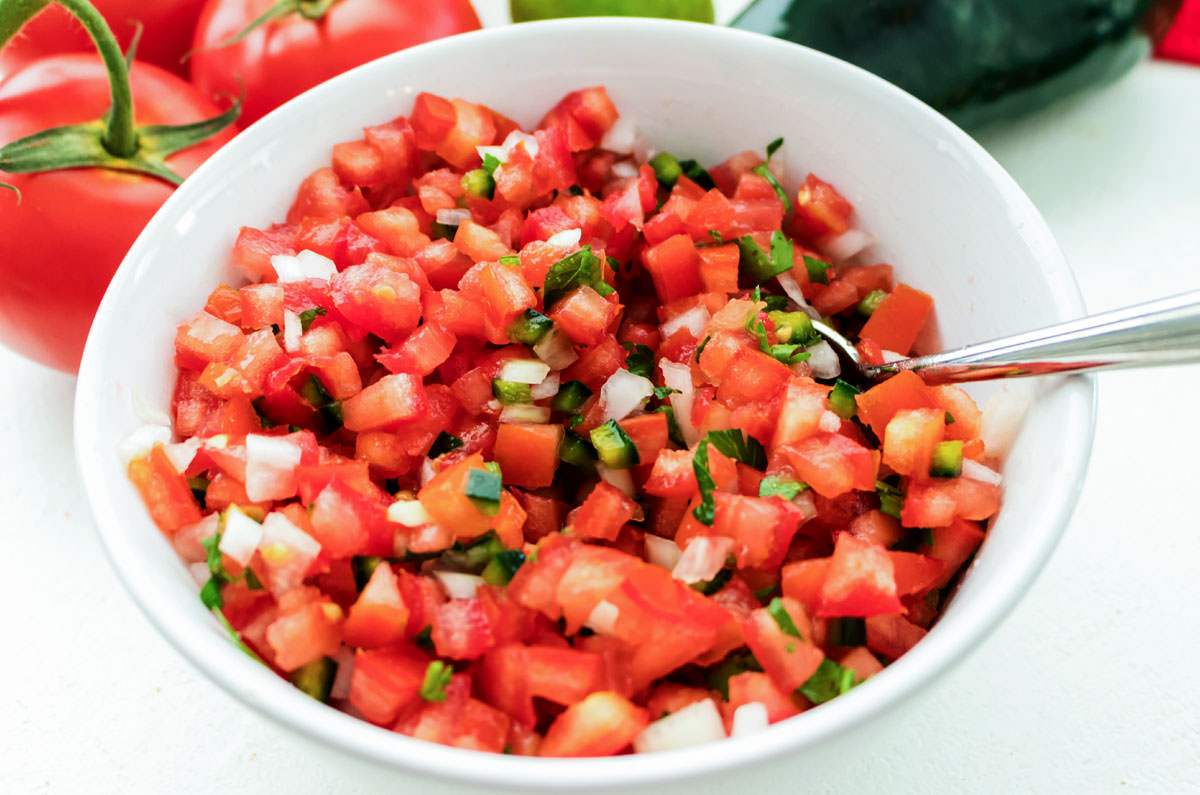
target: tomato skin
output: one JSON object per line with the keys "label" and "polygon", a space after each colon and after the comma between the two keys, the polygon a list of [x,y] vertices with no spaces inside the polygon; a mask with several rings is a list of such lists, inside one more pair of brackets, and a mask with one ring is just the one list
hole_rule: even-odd
{"label": "tomato skin", "polygon": [[[20,189],[21,201],[9,190],[0,197],[0,339],[12,350],[63,372],[75,372],[94,312],[115,270],[138,233],[174,188],[169,183],[149,176],[92,168],[79,168],[28,174],[0,174],[0,180]],[[54,126],[95,121],[110,105],[108,77],[97,55],[60,55],[40,60],[0,83],[0,142],[7,143]],[[177,124],[193,122],[217,115],[220,111],[183,80],[152,65],[136,63],[130,73],[137,124]],[[188,175],[234,133],[227,130],[168,159],[167,164],[182,177]]]}
{"label": "tomato skin", "polygon": [[479,20],[468,0],[442,0],[434,8],[419,0],[349,0],[335,4],[320,21],[309,21],[295,14],[262,25],[239,42],[222,47],[218,45],[238,33],[270,6],[273,0],[208,0],[196,25],[190,66],[192,82],[207,95],[239,95],[244,80],[245,102],[242,120],[246,125],[310,87],[365,62],[429,40],[480,28]]}
{"label": "tomato skin", "polygon": [[[205,0],[92,0],[92,4],[105,18],[123,52],[127,51],[140,25],[141,31],[136,53],[138,62],[148,62],[186,78],[188,69],[182,58],[191,47],[191,35]],[[21,33],[0,50],[0,80],[40,58],[58,54],[95,52],[95,44],[75,17],[62,7],[53,4],[32,18],[22,29]]]}

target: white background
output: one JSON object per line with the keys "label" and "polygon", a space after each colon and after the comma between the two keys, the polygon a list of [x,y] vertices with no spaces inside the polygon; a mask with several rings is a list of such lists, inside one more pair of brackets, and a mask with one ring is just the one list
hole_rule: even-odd
{"label": "white background", "polygon": [[[896,793],[983,792],[1200,792],[1200,639],[1196,609],[1200,601],[1200,497],[1194,452],[1200,445],[1200,425],[1194,421],[1200,366],[1101,375],[1096,447],[1079,507],[1049,565],[1009,620],[950,674],[881,721],[807,752],[749,771],[682,784],[670,791],[694,795],[731,791]],[[13,793],[474,792],[385,770],[304,741],[249,711],[202,677],[160,639],[127,597],[98,544],[74,467],[70,425],[74,380],[0,351],[0,435],[5,452],[0,458],[0,592],[5,640],[0,651],[0,791]],[[1200,287],[1200,69],[1158,63],[1141,65],[1120,83],[984,137],[984,143],[1025,189],[1044,214],[1075,269],[1086,303],[1093,312]],[[482,2],[485,22],[502,17],[502,3]]]}

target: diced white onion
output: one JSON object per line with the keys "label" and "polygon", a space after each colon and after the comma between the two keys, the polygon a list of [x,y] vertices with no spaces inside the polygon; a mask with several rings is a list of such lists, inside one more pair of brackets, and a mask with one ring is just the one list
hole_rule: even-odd
{"label": "diced white onion", "polygon": [[835,413],[826,409],[822,414],[819,423],[819,430],[829,433],[835,433],[841,430],[842,419]]}
{"label": "diced white onion", "polygon": [[246,479],[245,486],[247,497],[253,502],[282,499],[293,496],[296,488],[294,471],[301,459],[302,451],[299,445],[289,439],[249,433],[246,437]]}
{"label": "diced white onion", "polygon": [[626,116],[619,116],[602,138],[599,144],[600,148],[617,153],[628,154],[633,152],[638,136],[637,126],[633,118]]}
{"label": "diced white onion", "polygon": [[420,470],[420,482],[422,486],[431,481],[436,474],[432,464],[432,460],[427,457],[422,462]]}
{"label": "diced white onion", "polygon": [[193,461],[201,445],[200,440],[193,437],[182,442],[164,445],[164,451],[170,461],[177,472],[184,473]]}
{"label": "diced white onion", "polygon": [[791,300],[812,319],[821,320],[821,314],[810,305],[804,295],[800,286],[792,272],[789,270],[777,275],[777,280],[780,286]]}
{"label": "diced white onion", "polygon": [[472,215],[469,210],[457,208],[442,208],[437,211],[436,216],[436,221],[441,224],[451,226],[459,226],[463,221],[472,219]]}
{"label": "diced white onion", "polygon": [[539,383],[531,385],[530,393],[533,400],[535,401],[554,397],[559,390],[561,379],[558,372],[552,372]]}
{"label": "diced white onion", "polygon": [[217,434],[202,440],[203,446],[209,449],[219,450],[223,450],[227,448],[229,444],[229,438],[227,434]]}
{"label": "diced white onion", "polygon": [[320,543],[296,526],[284,514],[273,512],[266,516],[261,526],[262,534],[258,548],[263,551],[277,544],[294,550],[303,557],[311,560],[319,555],[322,547]]}
{"label": "diced white onion", "polygon": [[350,647],[344,646],[332,657],[337,665],[334,678],[330,690],[330,700],[341,700],[349,697],[354,667],[355,653]]}
{"label": "diced white onion", "polygon": [[533,359],[510,359],[503,364],[499,374],[501,380],[532,385],[541,383],[549,375],[550,369],[549,365],[539,360]]}
{"label": "diced white onion", "polygon": [[980,436],[985,446],[985,453],[989,458],[997,460],[1003,459],[1017,436],[1029,406],[1030,400],[1026,394],[1015,392],[998,392],[989,397],[983,410]]}
{"label": "diced white onion", "polygon": [[563,248],[572,248],[576,247],[580,244],[582,237],[582,231],[580,228],[563,230],[556,233],[546,240],[546,243],[553,246]]}
{"label": "diced white onion", "polygon": [[484,408],[486,413],[498,413],[503,409],[504,405],[498,399],[493,398],[486,401]]}
{"label": "diced white onion", "polygon": [[617,606],[606,600],[601,600],[593,609],[584,623],[586,627],[601,635],[613,635],[615,623],[620,614]]}
{"label": "diced white onion", "polygon": [[603,385],[599,400],[602,411],[602,422],[610,419],[621,420],[648,400],[653,393],[653,383],[648,379],[622,368],[614,372]]}
{"label": "diced white onion", "polygon": [[840,235],[821,241],[821,250],[836,264],[850,259],[874,243],[874,239],[867,233],[859,229],[851,228]]}
{"label": "diced white onion", "polygon": [[676,423],[685,442],[690,446],[696,443],[700,437],[699,431],[692,421],[692,412],[695,396],[695,391],[690,367],[663,358],[659,364],[665,384],[668,388],[679,390],[670,394],[667,399],[673,409]]}
{"label": "diced white onion", "polygon": [[544,362],[548,364],[553,371],[560,371],[569,366],[577,360],[578,356],[570,339],[561,331],[557,328],[551,328],[533,347],[534,354]]}
{"label": "diced white onion", "polygon": [[487,155],[491,155],[502,163],[507,161],[509,154],[509,150],[502,145],[498,146],[476,146],[477,153],[481,159],[486,159]]}
{"label": "diced white onion", "polygon": [[966,478],[994,485],[1000,485],[1002,482],[1002,475],[998,472],[972,459],[964,458],[962,462],[962,476]]}
{"label": "diced white onion", "polygon": [[504,406],[500,413],[499,419],[502,423],[525,424],[544,424],[549,421],[551,414],[551,407],[526,404],[514,404]]}
{"label": "diced white onion", "polygon": [[897,352],[885,349],[881,349],[881,357],[885,363],[892,363],[904,360],[910,357]]}
{"label": "diced white onion", "polygon": [[283,337],[284,349],[290,353],[299,353],[301,337],[303,333],[302,324],[298,314],[289,310],[285,310],[283,316]]}
{"label": "diced white onion", "polygon": [[633,741],[634,750],[639,753],[672,750],[720,740],[726,737],[722,719],[714,701],[706,697],[648,725]]}
{"label": "diced white onion", "polygon": [[190,574],[197,583],[202,586],[207,583],[211,575],[211,572],[206,562],[189,563],[187,567]]}
{"label": "diced white onion", "polygon": [[600,463],[596,463],[597,472],[603,480],[620,490],[628,496],[633,497],[636,491],[630,470],[626,469],[612,469]]}
{"label": "diced white onion", "polygon": [[663,341],[669,338],[681,328],[687,328],[694,337],[699,340],[712,316],[705,306],[698,305],[677,315],[663,323],[660,328],[660,334]]}
{"label": "diced white onion", "polygon": [[458,572],[435,570],[431,573],[441,582],[450,598],[467,599],[475,597],[477,588],[485,583],[481,576]]}
{"label": "diced white onion", "polygon": [[822,341],[803,349],[811,354],[807,362],[815,377],[826,379],[834,378],[840,375],[841,371],[840,362],[836,353],[830,344],[826,341]]}
{"label": "diced white onion", "polygon": [[433,518],[425,509],[420,501],[415,499],[408,500],[398,500],[387,507],[387,520],[408,527],[417,527],[434,522]]}
{"label": "diced white onion", "polygon": [[167,444],[171,441],[172,433],[169,427],[162,425],[144,425],[135,429],[118,444],[117,451],[123,464],[127,465],[133,459],[150,450],[157,444]]}
{"label": "diced white onion", "polygon": [[681,557],[682,551],[674,541],[654,534],[647,533],[644,537],[646,556],[647,560],[652,564],[668,570],[673,570]]}
{"label": "diced white onion", "polygon": [[519,145],[524,144],[526,151],[531,158],[536,158],[539,148],[536,137],[534,135],[518,130],[513,130],[506,137],[501,146],[505,153],[503,160],[507,160],[508,155]]}
{"label": "diced white onion", "polygon": [[807,521],[816,517],[818,513],[811,490],[806,490],[795,497],[792,501],[802,512],[803,516],[801,521]]}
{"label": "diced white onion", "polygon": [[294,255],[273,255],[270,260],[272,266],[276,272],[278,282],[283,283],[301,281],[314,278],[327,281],[337,273],[336,265],[331,259],[310,250],[305,249]]}
{"label": "diced white onion", "polygon": [[741,705],[735,710],[733,715],[730,736],[735,737],[745,736],[758,733],[766,729],[769,724],[767,707],[762,702],[748,702]]}
{"label": "diced white onion", "polygon": [[263,532],[262,525],[242,512],[235,506],[231,506],[225,511],[224,528],[218,547],[222,554],[229,556],[243,566],[248,565],[262,539]]}
{"label": "diced white onion", "polygon": [[722,536],[697,536],[687,543],[677,564],[672,570],[672,577],[688,584],[712,580],[724,566],[728,555],[734,543],[733,539]]}
{"label": "diced white onion", "polygon": [[623,178],[635,178],[639,176],[639,167],[629,160],[621,160],[614,163],[611,168],[611,172],[614,177]]}
{"label": "diced white onion", "polygon": [[170,426],[172,422],[171,415],[154,402],[138,387],[132,387],[130,393],[130,398],[134,414],[137,419],[146,424]]}

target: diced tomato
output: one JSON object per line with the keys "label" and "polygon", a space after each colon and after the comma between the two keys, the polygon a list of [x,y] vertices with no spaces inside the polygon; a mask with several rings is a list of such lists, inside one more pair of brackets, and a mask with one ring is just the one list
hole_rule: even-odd
{"label": "diced tomato", "polygon": [[849,217],[855,208],[829,184],[810,173],[805,182],[798,191],[795,202],[794,228],[797,234],[810,240],[841,234],[849,228]]}
{"label": "diced tomato", "polygon": [[595,345],[603,339],[607,329],[616,317],[618,306],[608,301],[588,285],[582,285],[555,303],[549,315],[558,327],[577,345]]}
{"label": "diced tomato", "polygon": [[241,227],[233,248],[233,263],[250,277],[275,278],[276,272],[269,259],[275,255],[294,255],[296,251],[294,244],[294,229],[289,226],[276,225],[265,231],[249,227]]}
{"label": "diced tomato", "polygon": [[457,341],[454,335],[435,324],[427,323],[419,328],[399,345],[389,350],[376,354],[375,358],[392,373],[408,373],[420,376],[427,376],[448,359]]}
{"label": "diced tomato", "polygon": [[933,298],[927,294],[901,283],[880,303],[862,329],[861,336],[874,340],[884,349],[907,355],[910,351],[932,308]]}
{"label": "diced tomato", "polygon": [[879,439],[884,438],[887,425],[898,411],[908,409],[935,408],[934,400],[930,390],[918,375],[910,371],[903,371],[855,396],[860,419],[869,426]]}
{"label": "diced tomato", "polygon": [[383,377],[342,404],[343,421],[346,428],[353,431],[386,430],[417,418],[427,409],[424,387],[420,378],[411,374],[401,373]]}
{"label": "diced tomato", "polygon": [[643,250],[642,257],[644,266],[651,276],[658,296],[664,304],[694,295],[704,290],[704,283],[701,277],[701,258],[690,236],[683,234],[678,234]]}
{"label": "diced tomato", "polygon": [[410,612],[401,595],[398,580],[390,565],[386,563],[379,563],[356,601],[351,607],[344,626],[344,640],[347,645],[368,648],[380,648],[400,642],[404,639]]}
{"label": "diced tomato", "polygon": [[800,478],[822,496],[830,499],[853,489],[874,490],[877,465],[869,450],[856,442],[841,434],[821,432],[781,448]]}
{"label": "diced tomato", "polygon": [[413,647],[405,645],[386,649],[358,651],[355,656],[349,699],[354,707],[373,723],[384,725],[393,723],[403,708],[420,701],[418,695],[431,660]]}
{"label": "diced tomato", "polygon": [[854,682],[861,682],[883,670],[883,666],[866,646],[858,646],[843,655],[839,662],[844,667],[854,671]]}
{"label": "diced tomato", "polygon": [[560,127],[565,131],[568,148],[573,152],[589,149],[595,146],[616,121],[618,114],[604,87],[598,86],[570,92],[553,108],[546,115],[538,125],[539,129]]}
{"label": "diced tomato", "polygon": [[823,617],[834,616],[847,616],[862,617],[899,612],[903,609],[898,597],[894,566],[886,549],[860,539],[848,533],[840,533],[820,591],[820,602],[816,615]]}
{"label": "diced tomato", "polygon": [[266,639],[274,653],[274,662],[281,670],[290,671],[321,658],[336,653],[342,642],[341,626],[343,617],[342,609],[327,599],[319,599],[306,603],[293,610],[286,610],[266,629]]}
{"label": "diced tomato", "polygon": [[575,514],[573,526],[575,534],[584,538],[597,538],[611,541],[615,540],[622,526],[633,517],[636,506],[632,499],[606,481],[599,481]]}
{"label": "diced tomato", "polygon": [[558,584],[580,545],[578,539],[558,534],[554,534],[543,538],[536,548],[536,561],[531,557],[515,574],[509,585],[509,593],[515,601],[533,610],[537,610],[553,620],[561,617],[562,611],[557,595]]}
{"label": "diced tomato", "polygon": [[815,613],[821,602],[821,593],[829,568],[830,558],[812,558],[785,565],[782,570],[781,587],[783,595],[799,602],[811,613]]}
{"label": "diced tomato", "polygon": [[872,509],[855,517],[848,526],[849,533],[863,540],[885,547],[890,547],[900,541],[904,534],[899,520],[876,509]]}
{"label": "diced tomato", "polygon": [[897,412],[887,424],[883,441],[883,463],[899,474],[924,479],[928,477],[934,449],[942,439],[945,431],[944,411],[940,409],[904,409]]}
{"label": "diced tomato", "polygon": [[502,423],[498,426],[494,451],[495,461],[499,463],[506,483],[530,489],[551,485],[558,465],[558,449],[563,437],[562,425],[522,425]]}
{"label": "diced tomato", "polygon": [[649,723],[647,712],[619,694],[609,691],[600,691],[591,694],[583,700],[569,707],[558,716],[547,731],[540,749],[541,756],[577,757],[611,755],[624,749]]}
{"label": "diced tomato", "polygon": [[910,622],[898,613],[872,616],[866,619],[867,646],[871,651],[891,659],[899,658],[927,634],[926,630]]}
{"label": "diced tomato", "polygon": [[910,481],[906,487],[901,512],[901,522],[906,527],[943,527],[949,525],[957,517],[973,520],[987,519],[995,513],[999,506],[999,486],[959,477],[947,480],[919,481]]}
{"label": "diced tomato", "polygon": [[790,370],[776,359],[755,349],[743,348],[735,356],[724,373],[717,394],[717,399],[729,407],[770,398],[785,386],[791,375]]}
{"label": "diced tomato", "polygon": [[476,453],[441,471],[421,488],[418,497],[422,505],[438,524],[453,529],[459,538],[468,538],[478,536],[489,529],[489,518],[466,494],[466,485],[472,469],[484,470],[483,456]]}
{"label": "diced tomato", "polygon": [[764,672],[747,671],[729,677],[728,684],[730,714],[744,704],[756,702],[766,706],[768,723],[774,723],[799,714],[800,710],[797,706],[793,697],[786,691],[777,686],[772,678]]}
{"label": "diced tomato", "polygon": [[932,587],[939,588],[944,586],[959,569],[975,552],[984,540],[985,535],[977,522],[961,518],[957,518],[947,526],[931,528],[932,542],[923,544],[917,549],[919,553],[941,563],[941,570],[932,583]]}
{"label": "diced tomato", "polygon": [[127,472],[129,478],[138,490],[149,510],[154,521],[163,532],[170,534],[185,526],[201,520],[200,508],[185,478],[175,470],[162,445],[155,445],[150,451],[131,460]]}
{"label": "diced tomato", "polygon": [[332,168],[325,167],[315,171],[302,182],[295,200],[287,214],[287,224],[296,224],[305,218],[338,218],[346,216],[354,216],[367,211],[369,207],[358,188],[345,189]]}
{"label": "diced tomato", "polygon": [[495,643],[486,611],[479,597],[464,599],[452,599],[439,605],[433,616],[431,637],[438,656],[453,659],[476,659]]}
{"label": "diced tomato", "polygon": [[815,672],[824,658],[823,652],[813,644],[811,624],[803,606],[787,597],[782,597],[780,603],[800,636],[785,631],[766,608],[759,608],[742,622],[747,644],[767,674],[781,691],[789,693],[803,685]]}

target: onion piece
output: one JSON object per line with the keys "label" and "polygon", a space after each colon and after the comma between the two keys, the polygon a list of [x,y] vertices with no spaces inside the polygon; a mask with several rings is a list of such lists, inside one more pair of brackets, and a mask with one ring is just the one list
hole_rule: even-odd
{"label": "onion piece", "polygon": [[427,457],[422,462],[420,470],[420,484],[424,485],[434,478],[436,474],[431,459]]}
{"label": "onion piece", "polygon": [[554,397],[559,390],[561,379],[558,372],[552,372],[540,382],[531,386],[530,392],[531,398],[535,401]]}
{"label": "onion piece", "polygon": [[575,248],[580,244],[582,237],[582,230],[578,228],[573,229],[568,229],[557,232],[545,241],[549,245],[561,248]]}
{"label": "onion piece", "polygon": [[613,635],[615,623],[619,616],[619,610],[616,605],[606,600],[601,600],[593,609],[583,624],[598,634],[603,635]]}
{"label": "onion piece", "polygon": [[712,316],[704,305],[698,305],[677,315],[663,323],[660,328],[660,333],[663,340],[669,339],[673,334],[681,328],[687,328],[698,341]]}
{"label": "onion piece", "polygon": [[130,391],[130,400],[135,417],[145,424],[171,426],[172,420],[170,414],[153,401],[138,387],[132,387]]}
{"label": "onion piece", "polygon": [[448,595],[452,598],[468,599],[474,597],[479,586],[485,583],[481,576],[458,572],[435,570],[431,572],[443,585]]}
{"label": "onion piece", "polygon": [[188,564],[187,569],[194,580],[197,584],[202,586],[206,584],[211,576],[211,572],[206,562],[197,562]]}
{"label": "onion piece", "polygon": [[505,158],[500,158],[507,161],[507,158],[516,147],[523,144],[527,152],[531,158],[536,158],[539,148],[536,137],[528,133],[518,130],[513,130],[506,137],[500,146],[505,152]]}
{"label": "onion piece", "polygon": [[720,740],[726,737],[722,719],[714,701],[706,697],[648,725],[633,741],[634,750],[639,753],[672,750]]}
{"label": "onion piece", "polygon": [[[264,520],[261,526],[262,534],[258,548],[270,562],[273,547],[284,547],[296,553],[303,559],[310,561],[318,556],[322,548],[320,543],[295,525],[283,513],[271,512]],[[302,577],[303,571],[297,573]]]}
{"label": "onion piece", "polygon": [[637,126],[633,118],[623,115],[618,118],[606,132],[598,144],[600,148],[619,154],[630,154],[634,151],[638,136]]}
{"label": "onion piece", "polygon": [[330,689],[329,696],[331,700],[341,700],[349,697],[354,668],[355,654],[354,650],[344,645],[333,657],[337,667]]}
{"label": "onion piece", "polygon": [[436,216],[436,221],[441,224],[451,226],[459,226],[463,221],[472,219],[472,215],[469,210],[458,208],[442,208],[437,211]]}
{"label": "onion piece", "polygon": [[285,310],[283,314],[283,346],[286,351],[290,353],[297,353],[300,349],[300,342],[303,331],[301,321],[298,314],[289,310]]}
{"label": "onion piece", "polygon": [[245,514],[235,506],[230,506],[226,511],[224,517],[224,527],[218,547],[221,553],[233,559],[243,566],[248,565],[262,539],[263,526]]}
{"label": "onion piece", "polygon": [[611,172],[614,177],[628,179],[637,178],[639,174],[639,169],[634,163],[628,160],[621,160],[614,162],[611,168]]}
{"label": "onion piece", "polygon": [[541,383],[550,374],[550,366],[542,361],[534,359],[510,359],[503,364],[498,376],[501,380],[532,385]]}
{"label": "onion piece", "polygon": [[841,366],[837,354],[829,343],[823,340],[804,349],[810,354],[809,359],[805,362],[811,369],[814,376],[826,379],[835,378],[841,374]]}
{"label": "onion piece", "polygon": [[972,459],[967,458],[963,458],[961,475],[966,478],[994,485],[1000,485],[1003,479],[1000,473]]}
{"label": "onion piece", "polygon": [[818,426],[820,431],[831,433],[836,433],[840,431],[842,423],[842,419],[835,413],[826,409],[822,414]]}
{"label": "onion piece", "polygon": [[777,280],[780,286],[791,300],[813,320],[822,320],[820,313],[808,303],[796,278],[789,270],[777,275]]}
{"label": "onion piece", "polygon": [[873,237],[860,229],[851,228],[839,235],[821,240],[819,246],[820,250],[836,264],[844,262],[855,256],[874,243]]}
{"label": "onion piece", "polygon": [[646,556],[647,561],[669,571],[674,569],[682,556],[682,552],[677,544],[673,540],[649,533],[644,536]]}
{"label": "onion piece", "polygon": [[802,522],[810,520],[816,517],[818,513],[813,495],[811,490],[805,490],[795,497],[792,501],[801,511],[803,515],[801,521]]}
{"label": "onion piece", "polygon": [[570,339],[559,328],[555,327],[550,329],[532,348],[535,355],[544,362],[550,366],[551,370],[558,371],[565,369],[577,360],[578,356]]}
{"label": "onion piece", "polygon": [[767,706],[760,702],[748,702],[741,705],[735,710],[733,715],[730,736],[735,737],[745,736],[758,733],[766,729],[769,723]]}
{"label": "onion piece", "polygon": [[678,562],[672,571],[672,577],[689,584],[712,580],[725,565],[726,559],[734,544],[733,538],[721,536],[697,536],[686,545]]}
{"label": "onion piece", "polygon": [[599,401],[602,411],[601,421],[613,420],[621,420],[645,403],[653,395],[653,383],[648,379],[622,368],[615,371],[602,386]]}
{"label": "onion piece", "polygon": [[246,434],[246,472],[245,487],[247,496],[252,503],[289,498],[295,494],[296,485],[294,472],[301,459],[302,451],[298,444],[289,439],[258,434]]}
{"label": "onion piece", "polygon": [[485,159],[489,155],[497,159],[502,163],[506,162],[509,156],[509,149],[502,145],[489,145],[485,146],[476,146],[476,150],[481,160]]}
{"label": "onion piece", "polygon": [[985,405],[982,417],[980,438],[984,441],[986,457],[996,460],[1003,459],[1007,454],[1019,431],[1030,403],[1028,395],[1016,392],[998,392],[989,397]]}
{"label": "onion piece", "polygon": [[192,437],[178,443],[167,444],[163,447],[165,453],[177,472],[184,473],[191,464],[200,448],[201,444],[199,439]]}
{"label": "onion piece", "polygon": [[302,281],[309,279],[320,279],[328,282],[337,272],[336,266],[332,260],[311,250],[305,249],[294,255],[273,255],[269,260],[276,272],[278,282],[282,283]]}
{"label": "onion piece", "polygon": [[526,424],[544,424],[549,421],[551,414],[551,407],[526,404],[513,404],[504,406],[500,413],[499,421],[503,423]]}
{"label": "onion piece", "polygon": [[398,500],[387,507],[387,520],[408,527],[417,527],[434,522],[433,518],[425,509],[420,501],[415,499],[408,500]]}
{"label": "onion piece", "polygon": [[688,446],[694,445],[700,438],[699,432],[692,420],[692,410],[695,398],[695,391],[690,367],[663,358],[659,364],[665,384],[669,388],[678,390],[678,392],[669,394],[667,399],[673,409],[677,425],[684,440]]}
{"label": "onion piece", "polygon": [[596,463],[597,472],[603,480],[621,491],[630,497],[634,497],[636,492],[630,469],[612,469],[601,463]]}
{"label": "onion piece", "polygon": [[135,458],[149,451],[157,444],[167,444],[171,442],[172,434],[170,427],[162,425],[144,425],[135,429],[118,444],[117,451],[123,465],[126,465]]}

